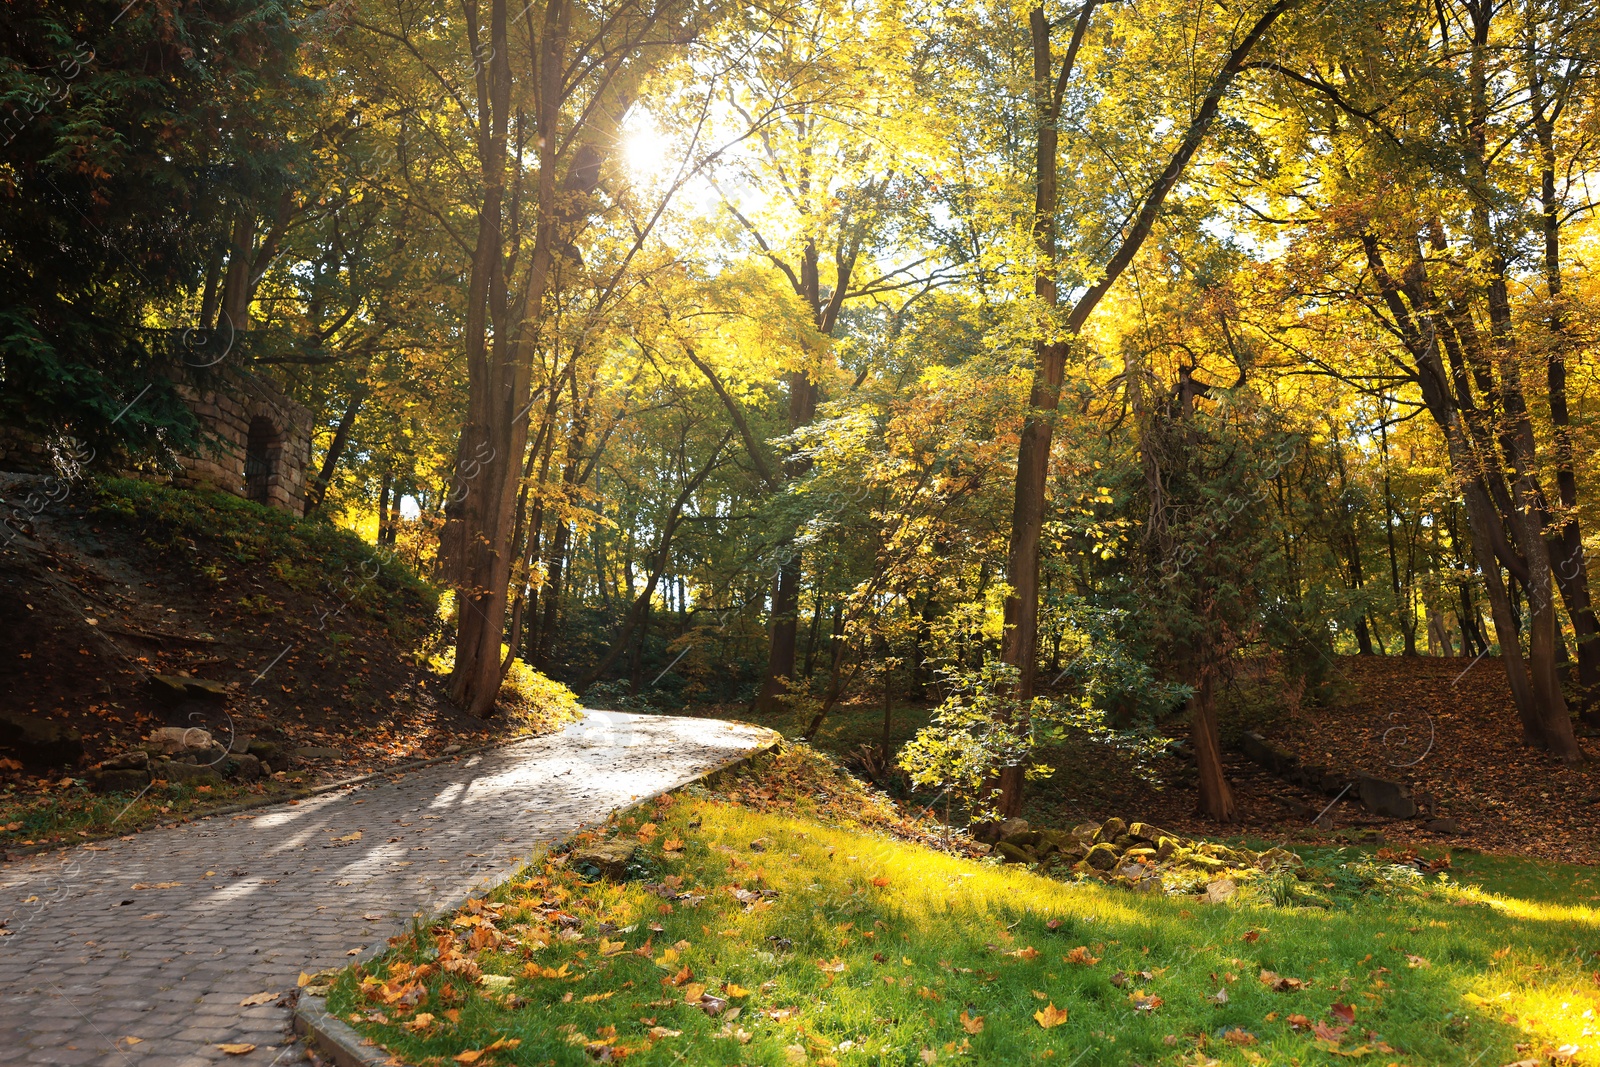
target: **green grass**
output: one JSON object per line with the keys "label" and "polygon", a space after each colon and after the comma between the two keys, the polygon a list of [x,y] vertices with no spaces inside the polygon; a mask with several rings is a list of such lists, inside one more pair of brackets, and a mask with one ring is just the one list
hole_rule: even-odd
{"label": "green grass", "polygon": [[[606,1047],[642,1064],[919,1064],[928,1062],[1102,1064],[1501,1064],[1576,1045],[1578,1062],[1592,1062],[1596,912],[1574,901],[1595,888],[1587,870],[1471,856],[1482,889],[1438,877],[1402,876],[1356,856],[1323,855],[1312,883],[1333,906],[1286,908],[1135,895],[1095,884],[1068,885],[1021,870],[966,860],[814,817],[805,803],[763,797],[755,808],[702,795],[633,814],[612,829],[637,840],[646,817],[658,825],[644,834],[636,880],[594,883],[557,862],[531,867],[453,920],[413,932],[385,957],[342,973],[331,987],[330,1009],[410,1063],[589,1064]],[[692,981],[741,1009],[731,1023],[683,1002]],[[704,900],[667,902],[645,888],[668,878]],[[1277,992],[1260,980],[1263,969],[1306,983],[1299,991]],[[1317,1036],[1310,1025],[1345,1026],[1334,1005],[1353,1008],[1354,1025]],[[1034,1015],[1052,1004],[1067,1021],[1045,1030]],[[470,1061],[455,1058],[497,1042],[518,1041]],[[751,907],[734,890],[777,894]],[[1367,862],[1364,874],[1339,859]],[[502,979],[481,985],[476,972]]]}
{"label": "green grass", "polygon": [[216,809],[268,797],[290,797],[306,787],[299,772],[277,779],[251,784],[224,782],[208,787],[169,782],[152,788],[141,795],[134,793],[98,794],[86,788],[80,779],[63,779],[29,791],[0,791],[0,846],[23,846],[63,844],[133,832],[165,821],[201,815]]}
{"label": "green grass", "polygon": [[[297,593],[335,596],[356,611],[382,623],[397,642],[407,647],[435,623],[439,595],[398,559],[387,558],[354,533],[317,518],[305,519],[222,492],[173,489],[134,479],[105,478],[94,481],[91,517],[98,521],[118,521],[135,526],[154,549],[180,557],[185,540],[207,543],[217,549],[214,557],[197,566],[203,579],[218,587],[227,584],[230,569],[239,573],[264,569]],[[268,599],[240,600],[246,611],[267,615]]]}

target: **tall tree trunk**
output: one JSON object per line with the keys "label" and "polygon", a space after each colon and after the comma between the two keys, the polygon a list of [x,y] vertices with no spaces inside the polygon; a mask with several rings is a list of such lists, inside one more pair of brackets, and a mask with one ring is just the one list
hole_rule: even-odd
{"label": "tall tree trunk", "polygon": [[[1002,659],[1019,670],[1021,707],[1026,707],[1032,696],[1036,661],[1039,555],[1054,414],[1057,409],[1069,339],[1074,338],[1143,245],[1170,194],[1206,136],[1226,92],[1263,35],[1294,0],[1278,0],[1262,14],[1228,54],[1167,165],[1148,191],[1100,276],[1077,300],[1059,328],[1052,323],[1036,343],[1033,384],[1019,444],[1007,562],[1012,594],[1006,600]],[[1032,225],[1036,256],[1035,297],[1049,311],[1057,308],[1058,125],[1067,87],[1097,0],[1086,0],[1077,15],[1059,73],[1055,73],[1050,18],[1041,4],[1029,10],[1029,26],[1034,68],[1031,103],[1036,134],[1035,197]],[[1009,818],[1021,810],[1023,767],[1000,768],[1001,815]]]}

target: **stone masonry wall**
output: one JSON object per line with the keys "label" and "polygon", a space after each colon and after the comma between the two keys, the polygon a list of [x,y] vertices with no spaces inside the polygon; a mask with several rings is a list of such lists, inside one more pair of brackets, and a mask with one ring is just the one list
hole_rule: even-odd
{"label": "stone masonry wall", "polygon": [[[311,453],[312,413],[286,395],[268,378],[232,368],[216,368],[204,383],[175,381],[175,392],[195,411],[207,440],[197,455],[179,457],[183,471],[172,480],[179,488],[205,487],[229,492],[299,514],[303,510]],[[248,463],[253,422],[258,428],[256,463]],[[270,435],[258,432],[270,423]]]}

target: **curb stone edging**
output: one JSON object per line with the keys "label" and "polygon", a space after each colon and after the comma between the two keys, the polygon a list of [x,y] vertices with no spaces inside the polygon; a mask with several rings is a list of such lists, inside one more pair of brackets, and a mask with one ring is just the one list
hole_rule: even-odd
{"label": "curb stone edging", "polygon": [[[305,1039],[306,1044],[327,1057],[338,1067],[405,1067],[402,1061],[370,1041],[327,1010],[326,997],[301,994],[296,998],[292,1013],[293,1030]],[[772,736],[750,751],[670,787],[641,797],[608,813],[608,820],[693,784],[704,783],[736,769],[777,748],[784,738],[769,730]],[[570,840],[580,829],[536,851],[522,861],[512,864],[491,880],[438,910],[435,917],[459,910],[467,901],[497,888],[533,860]],[[388,939],[382,939],[344,966],[348,967],[366,963],[389,950]]]}

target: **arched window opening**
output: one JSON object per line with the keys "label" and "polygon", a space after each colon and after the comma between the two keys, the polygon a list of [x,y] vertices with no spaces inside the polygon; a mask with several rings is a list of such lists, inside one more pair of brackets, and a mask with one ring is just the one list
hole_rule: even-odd
{"label": "arched window opening", "polygon": [[262,416],[254,416],[249,426],[245,462],[246,495],[248,499],[264,504],[270,503],[270,489],[278,472],[282,449],[282,436],[271,420]]}

